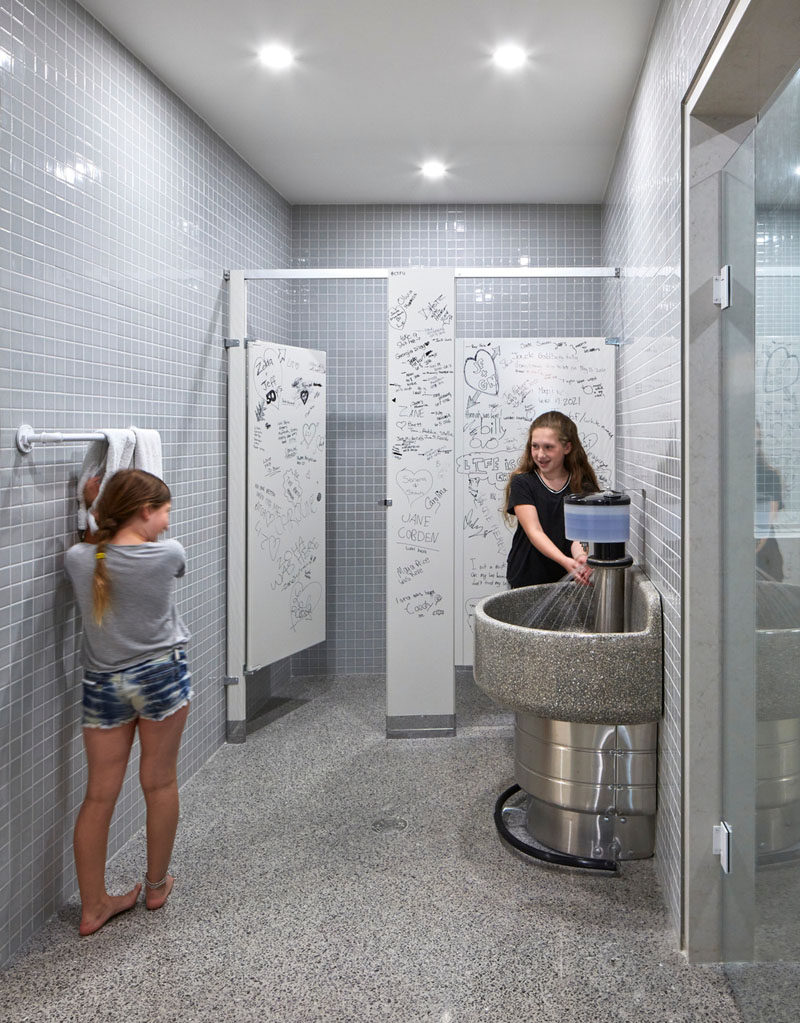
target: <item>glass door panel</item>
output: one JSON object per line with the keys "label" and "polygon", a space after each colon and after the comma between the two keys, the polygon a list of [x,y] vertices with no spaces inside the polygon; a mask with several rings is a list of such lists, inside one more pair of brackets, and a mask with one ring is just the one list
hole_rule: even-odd
{"label": "glass door panel", "polygon": [[[723,817],[732,826],[731,871],[723,882],[723,956],[729,962],[751,963],[780,960],[788,967],[800,958],[800,707],[800,75],[795,75],[759,117],[754,131],[727,164],[721,175],[721,247],[724,261],[731,267],[731,304],[722,314],[722,380],[724,403],[719,447],[723,476],[722,514],[723,682]],[[740,967],[734,986],[741,989],[752,968]]]}
{"label": "glass door panel", "polygon": [[755,133],[755,209],[756,269],[754,390],[755,458],[753,514],[756,593],[755,680],[757,732],[756,755],[755,960],[797,960],[800,956],[800,753],[800,75],[795,75],[760,118]]}

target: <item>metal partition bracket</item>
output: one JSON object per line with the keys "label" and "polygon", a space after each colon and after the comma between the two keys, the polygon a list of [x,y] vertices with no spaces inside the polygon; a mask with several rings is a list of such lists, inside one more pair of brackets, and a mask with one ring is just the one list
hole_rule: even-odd
{"label": "metal partition bracket", "polygon": [[721,821],[720,824],[713,826],[712,850],[713,854],[720,856],[720,863],[722,870],[725,874],[729,874],[731,870],[731,846],[732,830],[730,825],[725,821]]}
{"label": "metal partition bracket", "polygon": [[225,349],[235,348],[240,346],[241,343],[239,339],[229,338],[223,338],[223,344]]}
{"label": "metal partition bracket", "polygon": [[713,277],[713,303],[723,309],[728,308],[731,304],[731,269],[730,265],[724,265],[720,270],[719,274]]}
{"label": "metal partition bracket", "polygon": [[225,676],[222,680],[222,685],[225,687],[238,685],[240,681],[239,676]]}

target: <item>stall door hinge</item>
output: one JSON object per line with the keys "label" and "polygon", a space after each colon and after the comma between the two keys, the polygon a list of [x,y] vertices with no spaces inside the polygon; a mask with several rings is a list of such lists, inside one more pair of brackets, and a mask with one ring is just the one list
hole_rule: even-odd
{"label": "stall door hinge", "polygon": [[731,844],[732,830],[730,825],[725,821],[721,821],[720,824],[713,826],[712,852],[720,857],[720,864],[724,873],[729,874],[731,867]]}
{"label": "stall door hinge", "polygon": [[719,275],[713,276],[713,303],[723,309],[728,308],[731,304],[731,269],[730,265],[724,265],[720,270]]}

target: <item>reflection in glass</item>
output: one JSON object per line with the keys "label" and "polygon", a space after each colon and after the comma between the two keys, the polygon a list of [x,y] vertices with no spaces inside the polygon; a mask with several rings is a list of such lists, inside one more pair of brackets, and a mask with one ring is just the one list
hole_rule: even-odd
{"label": "reflection in glass", "polygon": [[760,120],[755,132],[756,232],[755,373],[756,464],[754,522],[757,585],[756,660],[756,703],[758,722],[756,813],[757,872],[755,955],[758,960],[797,960],[800,953],[800,743],[800,406],[800,177],[794,172],[800,164],[800,78],[797,74]]}

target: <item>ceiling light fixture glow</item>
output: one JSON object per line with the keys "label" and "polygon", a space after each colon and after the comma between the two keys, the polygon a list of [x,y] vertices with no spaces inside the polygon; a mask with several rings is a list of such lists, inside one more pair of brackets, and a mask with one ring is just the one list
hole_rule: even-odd
{"label": "ceiling light fixture glow", "polygon": [[284,45],[278,43],[274,43],[264,46],[259,52],[259,60],[266,67],[272,70],[284,70],[289,67],[294,63],[294,54]]}
{"label": "ceiling light fixture glow", "polygon": [[492,55],[492,59],[495,65],[503,70],[508,71],[517,70],[523,66],[527,60],[527,55],[521,46],[514,44],[507,44],[497,47]]}
{"label": "ceiling light fixture glow", "polygon": [[443,177],[446,173],[446,168],[444,164],[436,160],[431,160],[426,162],[422,165],[421,170],[423,175],[431,179],[437,179]]}

